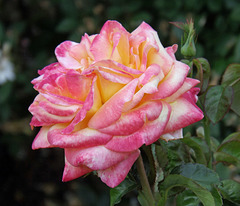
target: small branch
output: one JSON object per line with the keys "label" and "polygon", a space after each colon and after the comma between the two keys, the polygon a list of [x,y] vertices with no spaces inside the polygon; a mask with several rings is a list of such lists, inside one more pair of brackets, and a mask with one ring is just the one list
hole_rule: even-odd
{"label": "small branch", "polygon": [[211,145],[210,130],[210,122],[208,118],[208,117],[205,116],[203,122],[204,128],[204,132],[205,140],[209,148],[209,154],[210,156],[209,157],[208,166],[211,170],[212,168],[212,156]]}
{"label": "small branch", "polygon": [[145,170],[142,157],[141,154],[140,155],[136,162],[138,174],[139,174],[141,184],[142,188],[142,190],[144,194],[147,198],[149,205],[147,206],[153,206],[155,205],[155,201],[151,190],[150,186]]}

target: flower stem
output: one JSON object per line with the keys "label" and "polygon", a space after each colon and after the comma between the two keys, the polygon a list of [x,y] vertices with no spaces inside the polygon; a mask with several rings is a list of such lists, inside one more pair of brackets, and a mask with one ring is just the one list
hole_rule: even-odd
{"label": "flower stem", "polygon": [[149,204],[145,206],[154,206],[155,204],[155,202],[150,185],[146,174],[144,166],[143,161],[141,154],[140,155],[136,162],[138,174],[139,174],[141,184],[142,188],[142,191],[144,195],[145,196],[148,203]]}
{"label": "flower stem", "polygon": [[209,157],[208,166],[211,170],[212,168],[212,152],[211,145],[210,130],[210,126],[209,128],[210,123],[209,119],[205,116],[203,122],[204,126],[204,130],[205,140],[209,148]]}

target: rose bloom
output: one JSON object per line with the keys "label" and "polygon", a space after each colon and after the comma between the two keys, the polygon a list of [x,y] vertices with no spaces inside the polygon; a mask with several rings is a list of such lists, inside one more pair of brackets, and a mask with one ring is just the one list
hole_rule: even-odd
{"label": "rose bloom", "polygon": [[107,21],[104,25],[99,34],[89,36],[85,34],[82,38],[80,43],[65,41],[58,46],[55,51],[58,62],[50,65],[38,72],[40,76],[32,81],[34,87],[39,93],[29,108],[33,116],[30,125],[34,127],[42,127],[31,145],[33,149],[55,147],[63,148],[65,152],[65,166],[63,176],[63,181],[72,180],[92,171],[96,171],[101,180],[109,186],[113,188],[123,181],[140,153],[139,148],[144,144],[149,145],[160,138],[167,141],[182,138],[182,128],[203,119],[203,112],[196,106],[197,96],[199,89],[195,87],[200,81],[187,77],[189,67],[185,64],[176,60],[174,54],[177,49],[177,45],[165,48],[161,44],[157,32],[144,22],[130,34],[121,24],[115,21]]}

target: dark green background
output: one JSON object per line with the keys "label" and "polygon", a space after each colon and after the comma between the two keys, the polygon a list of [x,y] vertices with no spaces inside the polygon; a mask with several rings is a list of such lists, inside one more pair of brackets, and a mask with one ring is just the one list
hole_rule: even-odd
{"label": "dark green background", "polygon": [[[0,174],[0,205],[23,206],[75,206],[79,205],[88,206],[104,206],[109,204],[109,190],[98,178],[93,175],[66,183],[60,182],[64,165],[64,158],[63,151],[59,149],[48,149],[35,151],[31,151],[31,143],[38,130],[31,131],[29,124],[31,116],[27,109],[37,94],[33,89],[30,81],[38,75],[36,71],[55,61],[54,50],[56,46],[65,40],[71,40],[79,42],[84,33],[92,34],[98,33],[106,20],[110,19],[119,21],[130,33],[143,21],[149,23],[158,33],[162,43],[165,47],[176,43],[180,45],[181,31],[168,22],[183,21],[187,18],[193,17],[198,35],[197,56],[203,56],[207,58],[212,66],[213,72],[213,79],[218,79],[229,63],[240,63],[240,0],[234,0],[123,0],[78,0],[0,0],[0,50],[6,42],[11,46],[9,57],[13,63],[16,79],[0,86],[0,161],[1,165]],[[138,205],[135,194],[130,194],[123,201],[122,205]],[[218,130],[215,134],[222,134]]]}

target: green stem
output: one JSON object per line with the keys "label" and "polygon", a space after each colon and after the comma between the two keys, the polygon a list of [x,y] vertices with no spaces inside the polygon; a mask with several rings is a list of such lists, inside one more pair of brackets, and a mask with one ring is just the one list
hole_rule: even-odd
{"label": "green stem", "polygon": [[211,170],[212,168],[212,152],[211,145],[210,130],[210,123],[209,119],[205,116],[203,122],[204,126],[204,130],[205,140],[209,148],[209,157],[208,166]]}
{"label": "green stem", "polygon": [[154,206],[155,204],[155,202],[151,189],[147,176],[145,170],[142,157],[141,154],[140,155],[136,162],[138,174],[139,174],[141,184],[142,188],[142,191],[148,202],[148,206]]}

